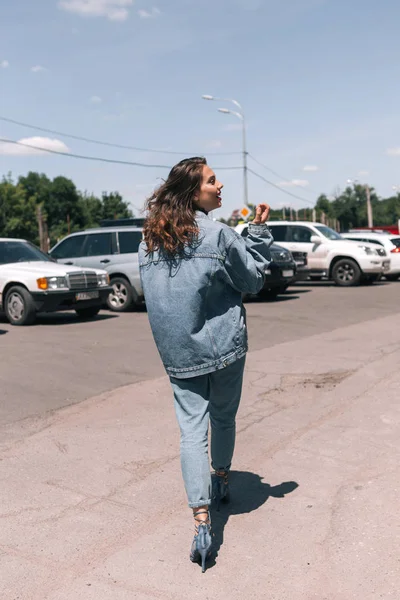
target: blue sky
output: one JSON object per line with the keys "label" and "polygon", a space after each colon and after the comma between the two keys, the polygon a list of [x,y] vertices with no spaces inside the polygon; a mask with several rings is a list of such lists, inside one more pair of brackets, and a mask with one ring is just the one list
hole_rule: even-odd
{"label": "blue sky", "polygon": [[[169,166],[189,154],[204,154],[212,167],[241,166],[241,155],[210,155],[241,150],[240,120],[217,112],[218,107],[235,108],[229,104],[201,100],[202,93],[239,100],[247,118],[249,152],[280,175],[274,175],[249,159],[250,168],[305,200],[295,199],[249,175],[250,201],[268,201],[273,207],[313,205],[318,193],[332,194],[350,178],[370,183],[384,197],[400,182],[399,39],[400,4],[394,0],[236,0],[153,0],[20,0],[0,4],[0,116],[73,134],[114,143],[179,152],[175,155],[134,151],[94,145],[0,121],[0,137],[15,140],[40,137],[39,145],[80,154]],[[134,207],[140,208],[145,198],[168,170],[107,164],[50,155],[0,143],[0,175],[11,171],[15,177],[34,169],[53,177],[60,174],[71,177],[80,189],[92,192],[119,190]],[[243,205],[242,171],[216,170],[224,186],[222,217]]]}

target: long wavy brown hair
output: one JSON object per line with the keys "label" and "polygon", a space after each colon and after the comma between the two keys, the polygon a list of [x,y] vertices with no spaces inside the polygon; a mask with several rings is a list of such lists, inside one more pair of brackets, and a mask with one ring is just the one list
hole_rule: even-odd
{"label": "long wavy brown hair", "polygon": [[143,234],[148,253],[159,251],[168,255],[173,256],[183,252],[186,246],[191,246],[197,239],[199,232],[195,219],[196,205],[195,201],[201,187],[203,166],[207,164],[205,157],[193,157],[181,161],[172,168],[167,179],[148,199],[146,203],[147,216],[144,226]]}

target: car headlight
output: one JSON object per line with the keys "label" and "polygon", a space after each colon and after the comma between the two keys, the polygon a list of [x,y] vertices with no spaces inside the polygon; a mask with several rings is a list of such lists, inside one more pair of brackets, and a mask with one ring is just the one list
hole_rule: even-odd
{"label": "car headlight", "polygon": [[63,288],[68,288],[67,281],[65,277],[60,277],[54,276],[56,277],[44,277],[37,279],[37,284],[38,288],[42,290],[46,290],[50,289],[53,290]]}
{"label": "car headlight", "polygon": [[108,274],[101,274],[97,276],[98,280],[98,285],[99,287],[103,287],[108,286],[110,282],[110,278]]}
{"label": "car headlight", "polygon": [[60,277],[54,276],[56,277],[51,277],[47,278],[48,285],[48,289],[53,289],[68,288],[68,286],[67,281],[65,277]]}

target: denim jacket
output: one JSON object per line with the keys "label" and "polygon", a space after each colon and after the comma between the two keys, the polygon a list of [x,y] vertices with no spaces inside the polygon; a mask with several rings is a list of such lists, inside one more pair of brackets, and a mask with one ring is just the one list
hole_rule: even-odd
{"label": "denim jacket", "polygon": [[196,243],[186,249],[183,255],[170,259],[157,252],[147,254],[146,244],[142,242],[139,248],[140,273],[149,319],[156,345],[168,375],[178,378],[188,378],[212,372],[224,368],[245,355],[248,348],[245,310],[242,303],[242,293],[255,294],[263,288],[265,276],[264,272],[271,260],[269,248],[274,241],[266,225],[249,224],[247,237],[243,238],[228,226],[212,220],[198,210],[196,219],[200,234]]}

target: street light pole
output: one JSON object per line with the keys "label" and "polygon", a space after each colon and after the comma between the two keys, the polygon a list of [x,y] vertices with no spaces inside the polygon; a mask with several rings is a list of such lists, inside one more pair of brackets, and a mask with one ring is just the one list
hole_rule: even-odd
{"label": "street light pole", "polygon": [[247,155],[248,155],[247,148],[246,121],[242,107],[239,102],[233,99],[229,99],[216,97],[208,95],[203,95],[202,98],[206,100],[216,100],[230,102],[239,108],[239,111],[233,111],[223,108],[218,109],[219,112],[226,114],[232,114],[240,119],[242,123],[242,144],[243,166],[243,192],[244,202],[245,206],[248,206],[248,178]]}
{"label": "street light pole", "polygon": [[[370,193],[370,188],[368,184],[359,184],[363,186],[366,192],[367,208],[367,210],[368,228],[372,229],[373,227],[373,212]],[[348,179],[346,183],[354,184],[361,183],[359,182],[360,181]]]}

